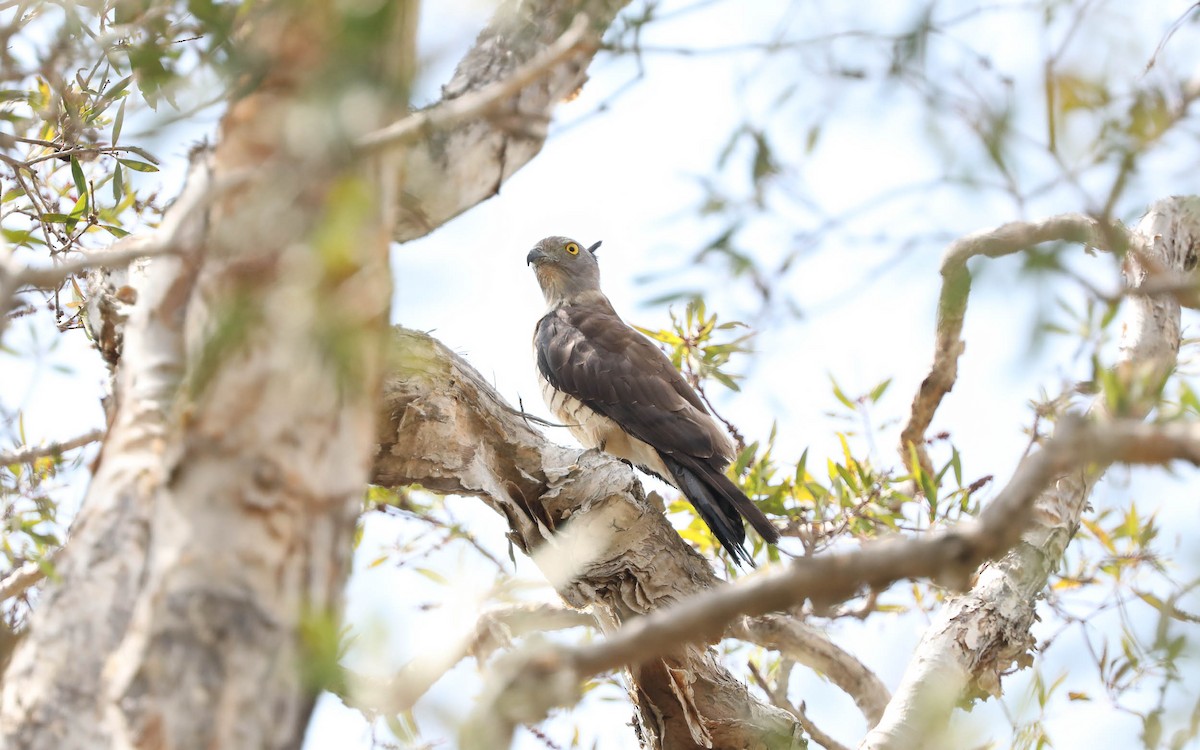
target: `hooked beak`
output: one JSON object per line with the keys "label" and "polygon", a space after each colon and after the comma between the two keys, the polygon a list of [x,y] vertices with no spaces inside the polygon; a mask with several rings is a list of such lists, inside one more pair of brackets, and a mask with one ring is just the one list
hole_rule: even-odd
{"label": "hooked beak", "polygon": [[539,265],[547,256],[545,252],[539,247],[536,247],[529,252],[526,258],[527,265]]}

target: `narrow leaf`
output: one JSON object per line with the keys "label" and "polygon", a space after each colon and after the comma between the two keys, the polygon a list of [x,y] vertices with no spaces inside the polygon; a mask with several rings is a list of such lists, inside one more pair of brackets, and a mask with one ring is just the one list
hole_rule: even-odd
{"label": "narrow leaf", "polygon": [[124,165],[129,168],[139,172],[150,173],[159,171],[158,167],[145,162],[129,159],[118,159],[119,163]]}
{"label": "narrow leaf", "polygon": [[113,128],[112,141],[113,145],[116,145],[119,139],[123,126],[123,124],[127,99],[122,99],[114,122]]}
{"label": "narrow leaf", "polygon": [[80,163],[76,157],[73,155],[70,159],[72,177],[78,196],[84,196],[87,191],[87,185],[85,176]]}

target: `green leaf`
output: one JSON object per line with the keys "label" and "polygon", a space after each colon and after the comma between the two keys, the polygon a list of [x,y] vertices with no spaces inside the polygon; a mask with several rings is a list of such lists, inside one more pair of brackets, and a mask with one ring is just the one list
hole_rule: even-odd
{"label": "green leaf", "polygon": [[857,407],[855,403],[845,395],[836,381],[831,374],[830,379],[832,386],[833,393],[838,401],[853,411],[857,411]]}
{"label": "green leaf", "polygon": [[159,171],[158,167],[145,162],[129,159],[118,159],[119,163],[124,165],[129,168],[139,172],[148,173],[158,172]]}
{"label": "green leaf", "polygon": [[[97,109],[104,109],[124,93],[134,76],[131,74],[109,87],[97,101]],[[114,144],[116,139],[114,138]]]}
{"label": "green leaf", "polygon": [[716,380],[729,389],[736,392],[740,391],[740,388],[731,376],[725,374],[717,370],[713,370],[710,374]]}
{"label": "green leaf", "polygon": [[5,241],[12,245],[21,245],[30,246],[34,244],[44,245],[46,243],[34,234],[34,229],[24,230],[4,229],[0,231]]}
{"label": "green leaf", "polygon": [[124,195],[123,173],[121,165],[118,163],[114,170],[112,184],[112,192],[114,200],[119,202]]}
{"label": "green leaf", "polygon": [[114,121],[112,139],[113,145],[116,145],[119,139],[123,126],[123,124],[127,99],[122,99],[118,109],[118,111]]}
{"label": "green leaf", "polygon": [[86,215],[88,208],[88,196],[85,190],[77,200],[71,211],[66,222],[64,222],[67,231],[73,231],[79,220]]}
{"label": "green leaf", "polygon": [[86,195],[87,191],[87,182],[81,164],[74,155],[70,159],[72,178],[78,195],[82,197]]}
{"label": "green leaf", "polygon": [[127,236],[130,234],[128,231],[116,226],[110,225],[105,225],[101,224],[99,226],[117,238],[122,238]]}
{"label": "green leaf", "polygon": [[809,448],[805,448],[796,466],[795,481],[797,485],[801,485],[807,482],[807,471],[806,466]]}
{"label": "green leaf", "polygon": [[449,580],[442,574],[430,569],[421,567],[414,570],[419,574],[433,582],[442,585],[449,585]]}

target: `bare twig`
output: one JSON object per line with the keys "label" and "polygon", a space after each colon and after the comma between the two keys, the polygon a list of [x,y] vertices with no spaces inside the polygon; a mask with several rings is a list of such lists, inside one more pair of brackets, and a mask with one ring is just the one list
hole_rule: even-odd
{"label": "bare twig", "polygon": [[771,699],[774,705],[791,713],[801,725],[813,741],[829,750],[850,750],[821,730],[809,719],[805,711],[805,705],[802,703],[798,706],[792,704],[786,695],[786,683],[775,686],[769,684],[755,663],[751,661],[748,666],[752,679]]}
{"label": "bare twig", "polygon": [[831,736],[818,728],[808,717],[806,711],[806,704],[802,702],[795,708],[795,714],[798,720],[813,741],[829,750],[849,750],[848,747],[840,743]]}
{"label": "bare twig", "polygon": [[31,446],[27,445],[5,454],[0,454],[0,465],[4,465],[20,463],[28,463],[47,456],[55,456],[100,440],[105,434],[104,430],[97,429],[70,439],[39,446]]}
{"label": "bare twig", "polygon": [[1147,73],[1156,65],[1158,57],[1172,37],[1184,24],[1187,20],[1200,6],[1200,2],[1196,2],[1187,8],[1172,24],[1160,40],[1151,56],[1147,62],[1143,71],[1143,76]]}
{"label": "bare twig", "polygon": [[156,165],[160,163],[158,159],[148,151],[140,147],[128,145],[120,146],[81,146],[63,150],[59,150],[20,162],[19,166],[30,167],[43,161],[76,155],[111,154],[126,152],[135,154]]}
{"label": "bare twig", "polygon": [[589,39],[589,20],[581,13],[558,40],[507,76],[483,88],[416,113],[361,138],[357,145],[368,152],[413,142],[428,132],[484,115],[548,73],[554,67],[578,53],[594,51],[598,45]]}

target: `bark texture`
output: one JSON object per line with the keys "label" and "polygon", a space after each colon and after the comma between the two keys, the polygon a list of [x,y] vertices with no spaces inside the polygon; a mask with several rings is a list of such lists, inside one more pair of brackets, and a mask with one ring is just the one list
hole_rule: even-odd
{"label": "bark texture", "polygon": [[[1036,617],[1036,601],[1077,530],[1092,489],[1108,467],[1102,463],[1061,477],[1037,499],[1031,528],[1023,535],[1021,543],[1000,561],[984,566],[970,592],[947,602],[926,631],[901,684],[879,724],[866,736],[860,748],[896,750],[927,747],[956,703],[1001,694],[1001,677],[1011,669],[1032,664],[1035,642],[1029,631]],[[1121,336],[1121,358],[1115,369],[1131,396],[1125,416],[1143,417],[1153,405],[1163,382],[1175,366],[1180,344],[1180,304],[1171,294],[1151,296],[1132,295],[1126,304],[1132,309]],[[1195,267],[1200,246],[1200,198],[1169,198],[1154,204],[1135,230],[1125,267],[1128,286],[1135,290],[1156,274],[1178,278]],[[1093,407],[1093,416],[1103,419],[1103,408]]]}
{"label": "bark texture", "polygon": [[[644,493],[630,468],[600,452],[569,450],[549,442],[523,420],[465,361],[428,336],[400,329],[393,335],[395,357],[387,377],[372,482],[389,486],[419,484],[436,491],[477,496],[508,519],[510,542],[533,557],[567,603],[576,608],[591,607],[607,630],[718,584],[707,562],[686,545]],[[633,666],[630,671],[643,741],[654,748],[743,748],[803,746],[793,717],[756,699],[718,661],[710,648],[687,647],[677,654]]]}
{"label": "bark texture", "polygon": [[258,89],[233,104],[222,122],[219,147],[199,156],[189,188],[164,226],[178,255],[151,264],[124,336],[113,423],[92,484],[58,568],[61,581],[47,589],[5,676],[0,723],[5,748],[290,748],[300,744],[317,686],[301,667],[309,658],[302,635],[311,620],[335,618],[351,555],[350,538],[367,476],[389,295],[385,225],[363,180],[342,157],[350,139],[333,125],[319,137],[297,139],[296,121],[323,126],[305,102],[328,85],[339,19],[326,5],[260,6],[248,23],[263,65]]}
{"label": "bark texture", "polygon": [[590,49],[549,69],[540,79],[513,95],[500,97],[490,109],[489,116],[466,119],[401,149],[398,162],[402,187],[394,238],[402,242],[423,236],[469,208],[499,193],[502,183],[541,151],[553,107],[579,89],[586,80],[586,70],[602,35],[629,0],[509,0],[502,5],[443,89],[444,103],[495,86],[560,38],[580,16],[586,18]]}
{"label": "bark texture", "polygon": [[[94,315],[103,354],[115,371],[109,430],[93,480],[53,582],[42,595],[28,635],[15,650],[0,695],[0,738],[4,747],[295,747],[301,739],[317,684],[299,668],[309,660],[300,632],[335,614],[350,555],[350,532],[366,480],[381,368],[379,345],[387,310],[386,237],[419,237],[491,195],[541,148],[552,107],[580,86],[600,36],[627,0],[505,2],[445,89],[445,101],[480,93],[487,105],[381,151],[359,147],[365,134],[385,124],[372,118],[405,98],[412,71],[415,7],[406,2],[380,4],[377,25],[354,18],[350,35],[338,12],[364,12],[344,4],[263,2],[242,17],[243,60],[253,64],[253,91],[230,106],[214,153],[198,154],[186,195],[177,201],[150,244],[166,252],[119,282],[99,277]],[[586,38],[535,72],[520,66],[582,19]],[[363,89],[378,96],[379,107],[361,109]],[[519,68],[530,78],[514,88],[504,80]]]}

